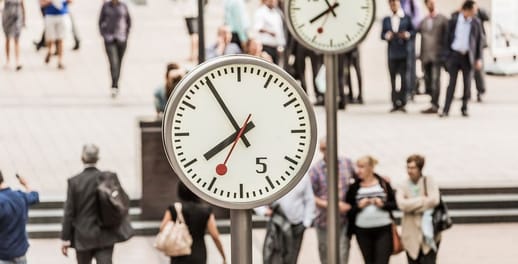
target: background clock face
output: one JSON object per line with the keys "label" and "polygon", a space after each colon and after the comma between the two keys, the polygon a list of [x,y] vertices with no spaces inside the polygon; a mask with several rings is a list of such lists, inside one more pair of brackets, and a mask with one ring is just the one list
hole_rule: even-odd
{"label": "background clock face", "polygon": [[[204,199],[219,206],[234,209],[246,209],[269,203],[279,198],[295,186],[304,175],[313,157],[316,141],[316,125],[313,111],[303,91],[289,75],[275,65],[247,56],[227,56],[203,64],[187,75],[177,87],[166,108],[163,127],[165,147],[169,161],[180,178],[191,190]],[[233,144],[241,130],[242,136],[232,149]]]}
{"label": "background clock face", "polygon": [[288,0],[285,5],[285,12],[287,15],[289,28],[292,33],[299,42],[311,49],[326,53],[341,53],[352,49],[360,42],[364,39],[371,27],[375,16],[375,0]]}

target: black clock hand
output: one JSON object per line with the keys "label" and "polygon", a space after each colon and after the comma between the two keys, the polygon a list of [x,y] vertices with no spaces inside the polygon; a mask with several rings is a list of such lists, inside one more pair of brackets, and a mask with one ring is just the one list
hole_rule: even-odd
{"label": "black clock hand", "polygon": [[339,3],[335,3],[335,4],[331,6],[321,13],[317,15],[317,16],[310,20],[310,23],[314,23],[315,21],[319,19],[323,16],[330,12],[334,12],[334,9],[339,6]]}
{"label": "black clock hand", "polygon": [[329,9],[331,9],[331,11],[334,17],[336,17],[336,12],[335,14],[334,9],[330,4],[328,0],[325,0],[326,3]]}
{"label": "black clock hand", "polygon": [[[204,156],[207,161],[209,160],[228,146],[233,143],[237,136],[239,132],[240,131],[237,131],[232,134],[226,138],[214,147],[204,154]],[[243,134],[240,139],[243,139],[245,134],[256,126],[254,124],[253,122],[249,122],[246,126],[244,130]]]}
{"label": "black clock hand", "polygon": [[[213,94],[219,104],[222,108],[225,114],[229,120],[236,131],[239,131],[240,128],[235,119],[230,112],[228,108],[223,101],[221,97],[208,77],[205,78],[206,82],[209,88]],[[242,139],[242,140],[246,147],[250,147],[250,144],[246,137],[243,134]]]}

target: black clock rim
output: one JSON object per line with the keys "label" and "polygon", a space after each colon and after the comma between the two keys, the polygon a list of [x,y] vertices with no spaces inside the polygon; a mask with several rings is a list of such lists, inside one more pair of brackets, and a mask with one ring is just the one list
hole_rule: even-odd
{"label": "black clock rim", "polygon": [[367,38],[376,18],[376,0],[371,0],[373,7],[373,15],[370,20],[367,27],[366,33],[360,38],[354,41],[353,45],[340,49],[334,50],[328,50],[317,47],[312,45],[299,35],[295,29],[291,19],[291,15],[290,5],[293,0],[287,0],[284,4],[284,11],[287,23],[286,23],[289,31],[292,35],[297,41],[299,43],[305,47],[320,54],[332,55],[336,55],[346,53],[354,49],[365,40],[366,36]]}
{"label": "black clock rim", "polygon": [[[317,128],[316,119],[313,107],[304,91],[291,75],[278,66],[257,57],[246,55],[226,55],[205,62],[199,65],[184,77],[175,88],[173,93],[167,103],[164,112],[162,123],[162,132],[163,146],[168,161],[180,180],[192,191],[198,196],[209,203],[223,208],[239,210],[250,209],[270,204],[282,197],[295,187],[306,174],[312,162],[315,153],[317,140]],[[214,196],[209,195],[204,192],[185,175],[178,160],[175,157],[173,146],[173,128],[172,124],[175,113],[176,106],[181,103],[182,98],[189,88],[208,72],[221,67],[230,65],[232,64],[250,64],[268,69],[282,76],[299,94],[308,112],[310,135],[310,141],[307,156],[297,173],[293,176],[291,181],[285,185],[278,191],[267,197],[255,201],[245,202],[231,202],[218,199]]]}

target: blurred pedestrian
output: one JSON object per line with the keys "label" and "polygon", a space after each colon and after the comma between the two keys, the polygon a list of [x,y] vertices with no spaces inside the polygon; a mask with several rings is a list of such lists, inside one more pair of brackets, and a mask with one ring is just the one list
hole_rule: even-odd
{"label": "blurred pedestrian", "polygon": [[407,158],[407,172],[409,177],[398,189],[396,193],[396,198],[399,209],[403,212],[403,216],[401,220],[402,232],[402,240],[403,246],[407,254],[408,264],[435,264],[440,240],[440,235],[433,237],[428,237],[424,235],[423,228],[423,215],[427,214],[431,215],[432,211],[439,203],[439,189],[432,177],[422,175],[422,171],[425,164],[425,158],[420,155],[413,155]]}
{"label": "blurred pedestrian", "polygon": [[[319,256],[322,264],[327,264],[327,234],[332,231],[328,229],[327,224],[328,193],[327,172],[327,157],[326,153],[327,147],[327,143],[325,138],[320,140],[319,148],[323,158],[316,163],[310,168],[309,173],[313,188],[317,210],[317,215],[315,221],[315,226],[317,234]],[[338,184],[339,230],[336,230],[340,239],[338,247],[339,253],[340,263],[348,263],[350,244],[350,237],[347,236],[348,222],[346,216],[351,207],[345,200],[349,187],[350,182],[352,181],[355,175],[351,160],[344,157],[338,157]]]}
{"label": "blurred pedestrian", "polygon": [[[184,217],[185,223],[193,240],[191,248],[192,254],[184,256],[172,257],[170,258],[171,264],[203,264],[207,263],[207,252],[205,242],[205,234],[208,233],[214,242],[223,260],[223,263],[226,263],[226,258],[223,246],[221,242],[214,215],[210,207],[201,203],[199,198],[186,187],[180,180],[178,183],[177,194],[181,201],[182,208],[181,212]],[[166,211],[161,223],[160,230],[164,228],[169,221],[176,221],[177,213],[173,204]],[[215,261],[211,258],[211,263]]]}
{"label": "blurred pedestrian", "polygon": [[[416,36],[414,33],[408,40],[407,49],[408,47],[407,66],[407,71],[406,76],[408,84],[406,94],[408,98],[413,98],[414,94],[417,92],[418,84],[416,72]],[[421,6],[418,0],[401,0],[401,6],[405,14],[411,18],[412,24],[414,29],[417,29],[423,18]]]}
{"label": "blurred pedestrian", "polygon": [[154,102],[156,111],[158,116],[159,116],[164,112],[166,104],[171,95],[173,90],[183,77],[185,75],[186,71],[176,63],[169,63],[166,68],[165,79],[165,84],[161,85],[155,90],[154,97]]}
{"label": "blurred pedestrian", "polygon": [[278,7],[278,0],[263,0],[262,5],[255,11],[254,20],[254,30],[257,34],[256,37],[262,42],[264,51],[268,53],[272,58],[275,64],[279,63],[280,54],[284,49],[285,44],[286,46],[286,41],[284,33],[282,13]]}
{"label": "blurred pedestrian", "polygon": [[[406,112],[405,106],[407,101],[407,97],[406,93],[408,85],[408,78],[405,78],[407,71],[408,47],[408,43],[410,39],[415,33],[410,16],[404,14],[404,13],[400,6],[400,0],[388,0],[392,14],[383,19],[382,24],[382,29],[381,38],[388,42],[388,64],[391,82],[391,90],[392,108],[389,112],[394,112],[399,111]],[[396,86],[396,77],[399,75],[401,84],[398,90]]]}
{"label": "blurred pedestrian", "polygon": [[110,67],[111,79],[111,93],[112,97],[116,97],[119,92],[119,81],[123,58],[126,50],[128,37],[131,27],[131,17],[126,3],[118,0],[105,1],[102,7],[99,19],[99,26],[100,32],[104,40],[105,48]]}
{"label": "blurred pedestrian", "polygon": [[273,61],[270,55],[263,50],[263,46],[261,42],[258,40],[254,38],[249,38],[247,42],[246,48],[247,54],[261,58],[269,62],[273,62]]}
{"label": "blurred pedestrian", "polygon": [[[64,207],[64,215],[61,234],[62,244],[61,250],[63,255],[68,257],[68,249],[71,247],[75,249],[77,262],[79,264],[90,264],[94,258],[98,264],[107,264],[112,263],[112,257],[114,248],[114,244],[130,239],[133,235],[133,230],[130,224],[128,215],[123,219],[121,224],[116,226],[110,227],[104,226],[100,219],[101,212],[99,208],[98,189],[103,173],[97,169],[96,165],[99,158],[99,148],[92,144],[87,144],[83,146],[81,158],[84,165],[84,170],[76,176],[68,179],[67,186],[67,196]],[[115,174],[116,183],[120,182]]]}
{"label": "blurred pedestrian", "polygon": [[301,246],[305,230],[311,226],[314,218],[315,206],[315,200],[311,182],[309,176],[304,176],[298,184],[287,194],[275,202],[270,206],[265,206],[254,209],[257,214],[270,217],[267,227],[267,231],[265,241],[263,245],[263,263],[267,264],[274,263],[296,264]]}
{"label": "blurred pedestrian", "polygon": [[450,107],[454,96],[457,80],[458,72],[462,70],[464,89],[464,93],[462,99],[462,105],[461,112],[463,117],[468,117],[468,102],[471,96],[471,82],[473,78],[474,69],[482,69],[483,37],[481,22],[475,17],[477,10],[476,2],[472,0],[467,0],[463,3],[461,12],[454,13],[448,24],[448,34],[446,44],[446,51],[445,55],[447,59],[446,64],[450,77],[446,95],[446,99],[443,111],[440,116],[446,118],[449,114]]}
{"label": "blurred pedestrian", "polygon": [[358,180],[351,186],[345,201],[351,205],[351,209],[348,214],[349,224],[348,236],[355,234],[364,260],[366,264],[388,264],[393,250],[392,229],[393,217],[391,212],[397,208],[394,191],[388,181],[374,172],[375,167],[379,161],[370,156],[366,156],[359,159],[356,164],[357,168]]}
{"label": "blurred pedestrian", "polygon": [[247,42],[249,38],[248,33],[250,26],[250,20],[246,8],[246,4],[244,0],[224,0],[224,24],[228,26],[232,34],[231,42],[236,44],[243,49],[245,49]]}
{"label": "blurred pedestrian", "polygon": [[306,58],[309,58],[311,63],[312,76],[311,79],[313,80],[312,85],[314,90],[316,102],[315,103],[316,106],[324,106],[324,94],[317,89],[316,81],[316,77],[323,63],[323,59],[321,54],[317,54],[313,51],[300,44],[294,37],[292,41],[294,46],[293,48],[295,57],[293,64],[295,72],[295,79],[299,80],[304,91],[308,92],[308,85],[306,81]]}
{"label": "blurred pedestrian", "polygon": [[[74,45],[72,49],[72,50],[76,51],[79,50],[80,46],[80,40],[79,33],[77,29],[77,26],[73,17],[69,9],[69,16],[72,29],[72,32],[74,40]],[[33,44],[35,45],[36,51],[39,51],[41,48],[46,47],[45,28],[42,33],[40,41],[34,41]],[[41,13],[43,18],[45,18],[45,8],[40,6]],[[55,54],[57,55],[57,51]]]}
{"label": "blurred pedestrian", "polygon": [[52,54],[52,47],[55,46],[58,57],[58,69],[62,70],[64,69],[63,58],[63,41],[65,38],[68,31],[70,20],[68,14],[68,6],[73,0],[40,0],[40,6],[44,8],[45,32],[45,39],[48,50],[45,59],[45,63],[49,64]]}
{"label": "blurred pedestrian", "polygon": [[[477,102],[483,102],[483,97],[486,92],[485,72],[484,69],[484,58],[483,53],[481,57],[482,63],[482,67],[479,69],[475,69],[474,74],[475,83],[477,92]],[[480,20],[482,27],[483,40],[482,41],[483,45],[483,49],[486,49],[488,46],[487,36],[485,28],[485,23],[490,21],[490,17],[488,12],[484,9],[478,6],[478,10],[475,16]]]}
{"label": "blurred pedestrian", "polygon": [[[359,47],[355,47],[354,49],[350,51],[345,54],[344,62],[345,74],[345,82],[348,88],[348,102],[355,104],[363,104],[363,90],[362,73],[360,63],[360,58]],[[354,67],[357,83],[358,96],[355,98],[352,85],[352,76],[351,69]]]}
{"label": "blurred pedestrian", "polygon": [[12,40],[14,43],[15,61],[16,65],[15,68],[17,72],[23,68],[20,62],[20,49],[19,40],[22,28],[25,26],[26,17],[25,12],[25,7],[24,0],[4,0],[4,6],[2,14],[2,24],[5,36],[5,44],[6,62],[5,67],[8,68],[10,63],[10,44]]}
{"label": "blurred pedestrian", "polygon": [[28,211],[30,206],[39,203],[39,194],[31,189],[26,179],[22,177],[17,176],[19,182],[26,191],[13,191],[5,182],[2,172],[0,170],[0,263],[5,264],[27,264],[26,256],[29,246],[28,238],[26,230],[26,226],[28,219]]}
{"label": "blurred pedestrian", "polygon": [[448,19],[437,11],[436,6],[436,0],[425,0],[425,3],[429,12],[428,16],[424,18],[418,28],[418,31],[421,35],[421,51],[420,58],[424,74],[426,93],[431,95],[431,107],[420,112],[424,114],[436,114],[439,110],[439,99],[441,87],[441,69],[444,64],[441,53],[444,51],[444,47],[447,35],[448,25]]}
{"label": "blurred pedestrian", "polygon": [[[190,52],[189,61],[194,62],[198,60],[198,46],[199,42],[198,25],[198,9],[197,0],[183,0],[181,4],[182,4],[182,10],[184,17],[189,37],[190,37]],[[202,1],[205,3],[208,1]]]}
{"label": "blurred pedestrian", "polygon": [[239,45],[231,42],[232,36],[231,32],[229,27],[224,25],[218,28],[217,37],[217,42],[208,48],[206,50],[206,60],[211,59],[220,56],[224,55],[241,54],[242,51]]}

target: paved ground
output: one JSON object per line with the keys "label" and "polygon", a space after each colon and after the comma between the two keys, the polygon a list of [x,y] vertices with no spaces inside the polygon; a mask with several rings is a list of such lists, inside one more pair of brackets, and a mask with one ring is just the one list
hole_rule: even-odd
{"label": "paved ground", "polygon": [[[518,256],[515,246],[518,241],[518,224],[506,224],[504,225],[456,225],[449,231],[444,233],[444,237],[438,254],[438,263],[445,264],[458,264],[462,263],[479,264],[497,263],[502,264],[515,264]],[[138,237],[119,245],[115,248],[115,263],[133,263],[162,264],[169,263],[167,259],[153,248],[153,237]],[[59,254],[60,241],[56,240],[32,240],[28,258],[31,263],[41,263],[36,260],[45,258],[45,263],[63,264],[74,263],[74,257],[73,252],[68,259]],[[306,232],[299,258],[299,264],[312,264],[319,263],[316,240],[316,234],[312,228]],[[261,252],[264,230],[255,230],[253,234],[253,263],[261,263]],[[214,264],[222,263],[219,254],[209,236],[205,239],[208,249],[208,264]],[[357,244],[353,242],[349,263],[354,264],[362,263],[361,256]],[[402,264],[407,262],[403,253],[391,258],[391,264]],[[226,255],[230,256],[230,236],[225,234],[222,238],[225,249]]]}

